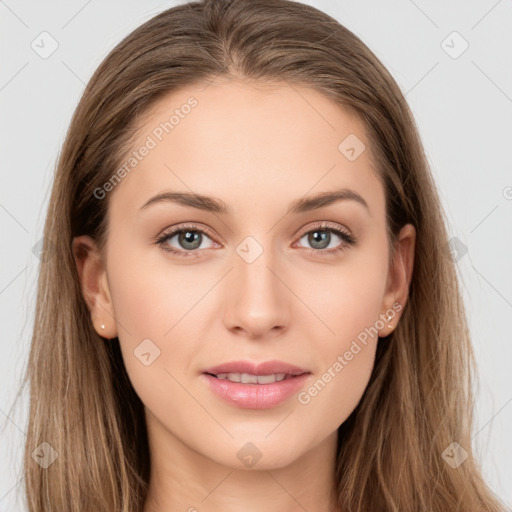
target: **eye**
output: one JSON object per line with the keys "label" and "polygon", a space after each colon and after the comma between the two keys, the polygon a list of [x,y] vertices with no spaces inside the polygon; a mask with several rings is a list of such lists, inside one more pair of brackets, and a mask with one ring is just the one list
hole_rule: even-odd
{"label": "eye", "polygon": [[[314,253],[323,252],[329,254],[336,253],[354,244],[355,244],[355,237],[347,231],[336,227],[336,228],[324,223],[320,223],[302,235],[299,241],[305,240],[303,242],[309,244],[311,248],[306,247],[307,250]],[[342,242],[340,245],[340,239]]]}
{"label": "eye", "polygon": [[[209,234],[206,230],[195,225],[181,225],[173,228],[165,233],[155,241],[163,250],[181,256],[198,256],[197,251],[211,247],[204,243],[208,240],[212,241]],[[177,246],[170,243],[174,240]]]}
{"label": "eye", "polygon": [[[213,236],[209,231],[194,224],[188,225],[178,225],[165,232],[155,240],[156,244],[161,246],[164,251],[168,252],[180,257],[199,256],[201,250],[215,247],[220,245],[212,240]],[[324,222],[313,225],[313,229],[310,229],[302,234],[298,242],[305,240],[305,243],[310,244],[310,248],[304,246],[304,249],[314,254],[318,253],[331,255],[345,249],[350,246],[355,244],[356,240],[354,236],[348,232],[338,227],[333,227]],[[208,245],[208,239],[212,245]]]}

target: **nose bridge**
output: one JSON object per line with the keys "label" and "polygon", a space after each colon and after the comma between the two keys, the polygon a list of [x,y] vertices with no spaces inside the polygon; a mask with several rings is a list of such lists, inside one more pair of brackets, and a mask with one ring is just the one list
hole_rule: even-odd
{"label": "nose bridge", "polygon": [[233,256],[234,260],[234,268],[230,275],[228,286],[228,299],[226,303],[225,319],[226,325],[229,329],[241,329],[251,336],[263,336],[278,327],[282,328],[286,326],[288,321],[288,313],[287,300],[285,296],[286,288],[278,278],[280,265],[274,252],[270,246],[249,235],[236,248],[236,252]]}

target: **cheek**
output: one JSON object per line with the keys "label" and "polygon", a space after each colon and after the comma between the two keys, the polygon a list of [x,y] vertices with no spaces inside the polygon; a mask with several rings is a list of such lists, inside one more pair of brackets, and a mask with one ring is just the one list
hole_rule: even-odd
{"label": "cheek", "polygon": [[328,331],[320,325],[316,328],[328,332],[313,339],[315,344],[310,347],[311,353],[316,354],[318,358],[316,373],[306,388],[296,396],[305,421],[313,433],[318,427],[318,420],[322,422],[319,434],[332,431],[340,426],[356,408],[368,384],[373,369],[378,338],[376,323],[378,319],[380,300],[379,289],[365,288],[354,288],[352,294],[350,287],[342,288],[347,294],[338,289],[338,295],[331,295],[332,303],[325,303],[322,318],[333,332]]}
{"label": "cheek", "polygon": [[361,399],[368,384],[373,366],[376,346],[375,339],[363,344],[357,341],[348,344],[347,349],[332,355],[329,364],[324,368],[324,372],[316,376],[305,389],[297,395],[299,415],[302,419],[302,428],[309,431],[319,440],[324,436],[338,428],[347,419],[357,406]]}
{"label": "cheek", "polygon": [[[380,251],[365,251],[357,254],[353,253],[338,265],[318,265],[301,268],[305,263],[301,262],[291,275],[294,291],[308,307],[311,313],[301,316],[310,320],[312,329],[316,325],[316,336],[311,331],[312,339],[320,337],[325,340],[325,352],[329,353],[336,349],[343,349],[344,342],[356,336],[365,328],[375,324],[381,312],[387,277],[387,260],[374,255],[383,253]],[[297,321],[304,321],[298,316]]]}
{"label": "cheek", "polygon": [[[190,356],[194,353],[193,322],[201,311],[200,299],[212,285],[215,276],[202,280],[192,274],[192,266],[174,267],[165,264],[153,265],[132,249],[129,257],[121,256],[122,251],[114,247],[109,256],[110,261],[118,262],[109,269],[109,285],[117,324],[119,340],[125,366],[135,389],[145,404],[149,405],[152,399],[164,400],[174,382],[170,374],[174,375],[176,367],[181,371],[189,366]],[[181,381],[181,375],[174,376]]]}
{"label": "cheek", "polygon": [[[190,265],[177,265],[166,260],[165,254],[155,256],[155,252],[161,250],[156,248],[141,250],[131,249],[125,252],[119,248],[112,248],[109,254],[109,259],[116,262],[109,270],[109,285],[120,336],[133,342],[139,342],[146,337],[166,341],[172,336],[174,327],[197,306],[205,292],[219,279],[209,271]],[[131,256],[124,256],[127,252]]]}
{"label": "cheek", "polygon": [[296,280],[297,290],[314,315],[309,315],[307,339],[314,341],[309,348],[310,353],[318,355],[317,374],[310,384],[297,398],[298,403],[307,412],[303,417],[314,431],[314,423],[320,416],[328,428],[333,429],[343,423],[358,404],[367,386],[373,368],[380,324],[375,324],[380,317],[387,276],[386,262],[376,258],[371,263],[367,260],[361,265],[354,264],[320,269],[312,276],[310,272],[307,278]]}

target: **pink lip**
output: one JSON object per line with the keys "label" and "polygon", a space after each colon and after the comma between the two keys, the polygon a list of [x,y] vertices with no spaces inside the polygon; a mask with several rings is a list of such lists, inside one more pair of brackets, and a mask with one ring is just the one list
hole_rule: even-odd
{"label": "pink lip", "polygon": [[222,364],[205,370],[204,373],[212,374],[227,373],[248,373],[254,375],[266,375],[280,373],[284,373],[290,375],[299,375],[305,373],[310,373],[308,370],[279,361],[275,360],[270,361],[266,361],[258,364],[247,361],[235,361]]}
{"label": "pink lip", "polygon": [[[279,405],[301,389],[311,373],[307,370],[278,361],[269,361],[258,364],[241,361],[237,361],[210,368],[204,372],[202,377],[206,380],[212,391],[231,404],[241,408],[260,409],[270,408]],[[255,384],[237,383],[224,379],[219,379],[213,375],[220,373],[248,373],[254,375],[266,375],[280,373],[284,373],[288,376],[282,381],[267,384]]]}

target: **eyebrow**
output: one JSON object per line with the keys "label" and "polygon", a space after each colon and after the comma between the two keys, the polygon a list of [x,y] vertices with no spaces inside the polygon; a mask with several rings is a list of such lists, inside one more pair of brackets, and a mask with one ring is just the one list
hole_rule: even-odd
{"label": "eyebrow", "polygon": [[[220,199],[195,193],[183,192],[163,192],[149,199],[139,210],[140,212],[146,209],[151,205],[163,202],[169,202],[202,210],[214,213],[223,214],[231,214],[232,212],[226,203]],[[321,208],[335,203],[341,201],[351,200],[360,204],[369,210],[369,206],[363,197],[358,193],[353,190],[346,188],[342,188],[327,192],[319,193],[315,195],[298,199],[291,203],[286,214],[296,214],[303,213]]]}

